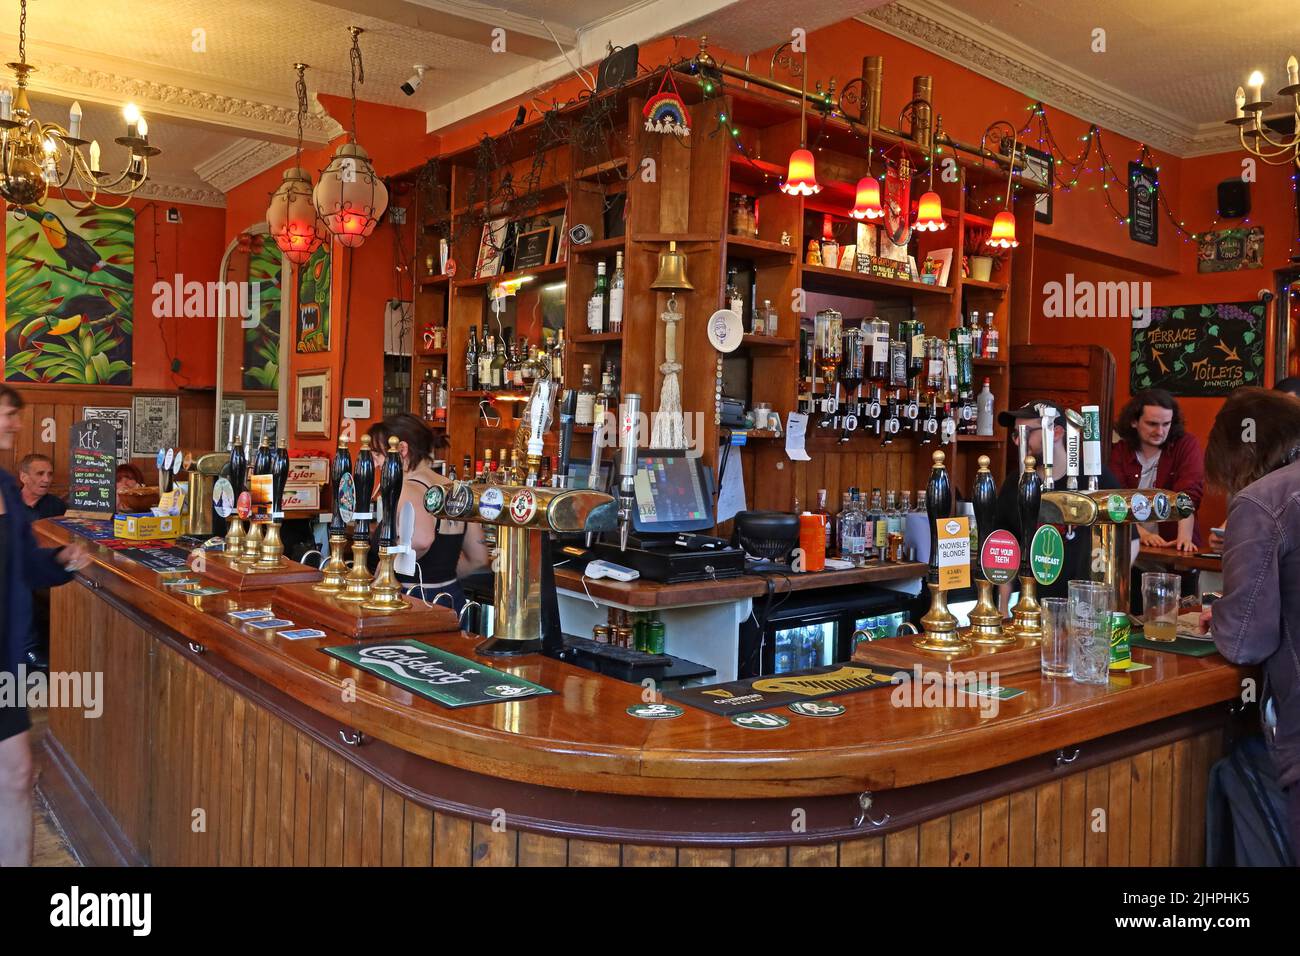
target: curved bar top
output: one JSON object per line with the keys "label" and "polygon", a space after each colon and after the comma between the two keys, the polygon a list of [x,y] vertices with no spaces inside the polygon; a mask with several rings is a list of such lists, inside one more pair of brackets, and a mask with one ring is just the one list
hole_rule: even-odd
{"label": "curved bar top", "polygon": [[[993,768],[1236,698],[1243,672],[1216,655],[1200,658],[1134,649],[1134,659],[1152,668],[1114,679],[1105,687],[1046,680],[1036,673],[1016,674],[1007,683],[1026,692],[999,705],[995,716],[982,717],[979,707],[895,707],[892,687],[837,696],[848,712],[834,719],[792,717],[789,726],[775,731],[750,730],[691,707],[675,720],[644,720],[627,715],[627,708],[642,701],[643,688],[538,656],[504,659],[475,658],[477,638],[454,632],[427,637],[429,643],[546,686],[555,692],[546,697],[452,710],[415,696],[321,652],[322,647],[352,642],[336,631],[319,640],[289,641],[234,624],[225,613],[236,607],[270,606],[269,591],[188,598],[159,587],[157,573],[89,541],[94,561],[80,576],[89,587],[133,608],[137,614],[276,688],[317,713],[406,752],[479,774],[549,787],[654,797],[759,798],[848,794],[931,783]],[[51,521],[41,521],[35,531],[47,546],[67,542],[71,532]]]}

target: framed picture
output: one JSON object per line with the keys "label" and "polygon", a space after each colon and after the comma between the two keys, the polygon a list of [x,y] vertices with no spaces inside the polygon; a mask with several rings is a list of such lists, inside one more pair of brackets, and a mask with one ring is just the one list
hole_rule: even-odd
{"label": "framed picture", "polygon": [[323,244],[298,271],[298,310],[296,332],[296,352],[309,353],[328,351],[331,347],[330,305],[331,265],[330,244]]}
{"label": "framed picture", "polygon": [[541,227],[520,232],[516,237],[513,270],[518,271],[548,264],[550,260],[551,249],[554,238],[554,227],[548,224]]}
{"label": "framed picture", "polygon": [[1053,195],[1054,177],[1053,172],[1054,158],[1048,153],[1029,147],[1023,147],[1027,165],[1022,172],[1026,179],[1045,187],[1046,191],[1037,195],[1035,207],[1035,221],[1050,224],[1053,220]]}
{"label": "framed picture", "polygon": [[132,399],[132,433],[130,443],[132,458],[155,459],[158,449],[175,448],[179,442],[179,400],[177,396],[149,396],[135,395]]}
{"label": "framed picture", "polygon": [[295,383],[295,432],[300,435],[325,436],[329,434],[329,413],[331,401],[330,376],[330,369],[313,369],[298,372]]}
{"label": "framed picture", "polygon": [[475,278],[496,276],[502,271],[503,252],[506,246],[506,236],[509,220],[501,217],[483,224],[475,271]]}

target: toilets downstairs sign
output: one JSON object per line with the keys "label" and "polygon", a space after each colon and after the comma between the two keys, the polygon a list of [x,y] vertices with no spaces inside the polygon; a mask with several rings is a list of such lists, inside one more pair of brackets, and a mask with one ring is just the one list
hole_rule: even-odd
{"label": "toilets downstairs sign", "polygon": [[371,642],[321,648],[323,652],[346,662],[387,682],[395,684],[412,693],[452,708],[552,694],[550,689],[412,639],[398,639],[379,643]]}

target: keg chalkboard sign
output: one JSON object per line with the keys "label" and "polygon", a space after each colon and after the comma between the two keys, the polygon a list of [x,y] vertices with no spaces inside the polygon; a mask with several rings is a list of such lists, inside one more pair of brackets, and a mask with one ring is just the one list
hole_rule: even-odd
{"label": "keg chalkboard sign", "polygon": [[1267,306],[1259,301],[1235,302],[1150,308],[1147,314],[1134,319],[1132,328],[1130,392],[1152,387],[1162,388],[1177,396],[1223,396],[1240,386],[1262,385]]}
{"label": "keg chalkboard sign", "polygon": [[70,447],[68,515],[93,518],[111,517],[115,513],[116,501],[117,436],[113,422],[105,420],[84,420],[73,424]]}
{"label": "keg chalkboard sign", "polygon": [[1154,246],[1158,244],[1158,178],[1156,170],[1131,161],[1128,165],[1129,179],[1129,208],[1128,221],[1130,237],[1133,241]]}

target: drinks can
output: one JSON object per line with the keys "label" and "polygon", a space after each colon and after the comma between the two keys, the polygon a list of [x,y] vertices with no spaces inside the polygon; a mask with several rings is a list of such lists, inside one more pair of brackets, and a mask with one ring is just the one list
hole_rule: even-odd
{"label": "drinks can", "polygon": [[1131,657],[1130,640],[1131,624],[1128,614],[1124,612],[1112,611],[1099,615],[1098,627],[1106,627],[1110,646],[1110,670],[1128,670],[1132,662]]}
{"label": "drinks can", "polygon": [[645,652],[653,654],[664,654],[666,642],[665,627],[664,622],[657,620],[653,620],[646,623]]}
{"label": "drinks can", "polygon": [[800,527],[799,542],[803,555],[803,570],[809,572],[822,571],[825,567],[826,545],[826,515],[805,512],[799,516]]}

